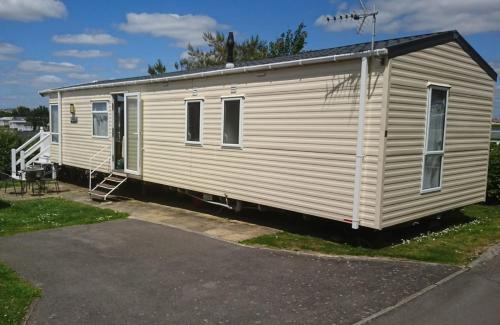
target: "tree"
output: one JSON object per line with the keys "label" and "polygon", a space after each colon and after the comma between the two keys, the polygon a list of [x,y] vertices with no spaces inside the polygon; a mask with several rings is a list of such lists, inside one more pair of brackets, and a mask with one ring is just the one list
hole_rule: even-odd
{"label": "tree", "polygon": [[148,72],[151,76],[160,75],[166,73],[167,70],[165,66],[161,61],[159,58],[153,65],[154,66],[148,65]]}
{"label": "tree", "polygon": [[32,125],[34,130],[38,130],[41,127],[48,129],[49,119],[49,111],[47,107],[45,106],[38,106],[38,107],[32,110],[26,117],[27,122],[28,122]]}
{"label": "tree", "polygon": [[23,106],[19,106],[13,110],[12,111],[12,116],[17,117],[26,117],[31,114],[30,108]]}
{"label": "tree", "polygon": [[6,128],[0,128],[0,171],[4,172],[9,173],[11,166],[11,149],[19,147],[23,142],[20,136],[17,131]]}
{"label": "tree", "polygon": [[[258,60],[264,58],[295,54],[300,53],[305,47],[308,34],[305,30],[305,25],[300,23],[295,31],[288,30],[280,35],[275,41],[269,43],[263,40],[257,35],[235,44],[234,57],[236,61]],[[226,36],[221,32],[212,33],[207,32],[203,34],[203,40],[207,43],[208,50],[206,51],[188,44],[187,51],[187,56],[175,64],[176,69],[189,70],[213,66],[224,65],[226,58]]]}
{"label": "tree", "polygon": [[306,39],[308,35],[307,31],[305,31],[305,27],[306,27],[304,23],[300,23],[293,33],[290,28],[284,33],[281,34],[279,38],[275,41],[269,43],[268,49],[270,57],[274,57],[287,55],[291,55],[299,53],[302,51],[306,43]]}

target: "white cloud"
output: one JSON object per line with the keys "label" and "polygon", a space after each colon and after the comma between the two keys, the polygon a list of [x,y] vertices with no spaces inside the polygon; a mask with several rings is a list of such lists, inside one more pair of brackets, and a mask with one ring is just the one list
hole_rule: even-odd
{"label": "white cloud", "polygon": [[54,53],[57,56],[69,57],[82,58],[94,58],[110,56],[113,53],[99,50],[81,50],[71,49],[69,50],[59,51]]}
{"label": "white cloud", "polygon": [[134,58],[119,58],[117,62],[118,62],[118,64],[119,68],[127,70],[131,70],[136,69],[140,61],[140,59]]}
{"label": "white cloud", "polygon": [[19,63],[18,68],[23,71],[30,72],[58,73],[74,73],[81,72],[85,69],[81,66],[66,62],[55,62],[43,61],[31,60],[27,60]]}
{"label": "white cloud", "polygon": [[[496,0],[455,1],[448,0],[386,0],[382,1],[375,1],[376,6],[380,13],[377,17],[377,31],[388,33],[395,33],[405,31],[409,32],[438,31],[456,29],[465,34],[471,34],[483,32],[500,31],[500,6]],[[316,19],[315,25],[322,27],[329,31],[339,31],[356,28],[357,22],[352,21],[337,23],[328,23],[324,14]],[[338,6],[338,13],[348,13],[354,10],[360,11],[358,6],[347,8],[342,1]],[[367,25],[367,31],[370,31],[370,25]]]}
{"label": "white cloud", "polygon": [[46,18],[63,18],[68,14],[65,6],[60,0],[2,0],[0,3],[0,19],[4,19],[22,21],[26,22],[31,21],[40,21]]}
{"label": "white cloud", "polygon": [[175,40],[175,46],[184,47],[189,43],[195,46],[203,45],[202,36],[203,32],[215,31],[218,29],[225,29],[226,27],[218,23],[214,18],[203,15],[184,15],[156,13],[128,13],[126,17],[127,22],[119,25],[119,29],[134,34],[144,33],[157,37],[166,37]]}
{"label": "white cloud", "polygon": [[34,78],[33,82],[36,84],[48,84],[61,83],[63,80],[60,78],[54,75],[43,75],[35,78]]}
{"label": "white cloud", "polygon": [[120,39],[108,34],[103,33],[89,34],[83,33],[81,34],[76,34],[54,35],[52,38],[53,41],[57,43],[68,44],[89,44],[98,45],[119,44],[124,42]]}
{"label": "white cloud", "polygon": [[0,60],[9,60],[14,59],[14,56],[19,53],[23,51],[23,49],[19,47],[9,43],[1,43],[0,41]]}

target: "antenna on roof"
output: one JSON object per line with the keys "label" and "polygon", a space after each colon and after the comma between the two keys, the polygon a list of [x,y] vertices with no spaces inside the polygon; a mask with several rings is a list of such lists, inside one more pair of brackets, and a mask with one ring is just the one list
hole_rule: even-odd
{"label": "antenna on roof", "polygon": [[371,50],[373,53],[376,31],[376,16],[379,12],[375,9],[375,5],[373,5],[373,9],[369,9],[365,4],[363,0],[359,0],[362,11],[360,14],[353,10],[350,14],[339,14],[335,16],[325,16],[328,23],[332,22],[333,23],[351,20],[359,21],[360,22],[357,28],[357,33],[360,34],[363,28],[367,18],[372,18],[372,31],[371,46]]}

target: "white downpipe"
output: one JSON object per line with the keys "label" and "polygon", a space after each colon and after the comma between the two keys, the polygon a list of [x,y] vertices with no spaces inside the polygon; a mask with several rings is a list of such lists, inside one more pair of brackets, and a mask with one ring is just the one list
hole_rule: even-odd
{"label": "white downpipe", "polygon": [[59,134],[58,149],[58,161],[60,166],[62,166],[62,140],[63,135],[62,128],[62,98],[61,93],[62,92],[58,91],[58,125],[59,129],[58,130]]}
{"label": "white downpipe", "polygon": [[352,229],[359,229],[359,219],[360,199],[361,191],[362,169],[362,164],[364,156],[364,145],[365,117],[367,93],[368,57],[362,57],[361,62],[360,93],[358,118],[357,137],[356,154],[355,169],[352,216]]}

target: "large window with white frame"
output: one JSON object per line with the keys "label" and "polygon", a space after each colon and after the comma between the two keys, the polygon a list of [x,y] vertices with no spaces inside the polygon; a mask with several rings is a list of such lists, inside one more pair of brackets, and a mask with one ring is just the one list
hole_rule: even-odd
{"label": "large window with white frame", "polygon": [[428,192],[440,190],[442,181],[443,158],[445,147],[446,118],[447,114],[448,98],[449,88],[446,87],[430,85],[428,89],[428,94],[426,118],[426,129],[423,159],[422,184],[421,192]]}
{"label": "large window with white frame", "polygon": [[51,104],[50,107],[50,125],[51,139],[52,143],[57,144],[59,143],[59,108],[57,104]]}
{"label": "large window with white frame", "polygon": [[222,106],[223,110],[222,115],[222,145],[232,147],[242,147],[242,136],[243,114],[243,97],[232,97],[230,98],[222,98]]}
{"label": "large window with white frame", "polygon": [[186,126],[185,135],[185,142],[189,144],[201,144],[203,135],[202,127],[203,115],[203,100],[186,100],[186,113],[185,122]]}
{"label": "large window with white frame", "polygon": [[108,113],[107,102],[103,101],[92,102],[92,136],[97,137],[108,138]]}

